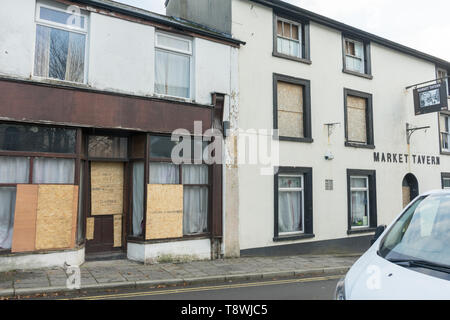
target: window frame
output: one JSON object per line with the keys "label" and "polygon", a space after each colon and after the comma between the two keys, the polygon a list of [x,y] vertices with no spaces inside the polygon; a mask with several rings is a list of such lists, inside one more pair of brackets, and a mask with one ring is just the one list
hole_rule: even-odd
{"label": "window frame", "polygon": [[[272,241],[277,242],[310,239],[315,237],[313,230],[313,168],[299,167],[280,167],[275,171],[277,172],[274,176],[274,237]],[[279,233],[279,226],[278,218],[279,214],[279,178],[284,176],[292,177],[301,176],[302,178],[302,199],[303,201],[302,206],[303,210],[302,215],[303,232],[287,233]]]}
{"label": "window frame", "polygon": [[[347,169],[347,205],[348,209],[347,216],[348,223],[347,230],[347,234],[349,235],[365,233],[371,233],[375,231],[377,227],[377,206],[376,175],[376,170]],[[351,187],[351,178],[367,178],[368,208],[369,212],[368,219],[369,224],[368,227],[352,227],[352,201],[351,195],[352,189],[356,189]]]}
{"label": "window frame", "polygon": [[441,175],[441,181],[442,189],[445,190],[450,190],[450,188],[445,188],[444,181],[446,180],[450,180],[450,173],[446,172],[442,172]]}
{"label": "window frame", "polygon": [[300,235],[304,234],[305,232],[304,218],[305,214],[304,191],[305,188],[304,183],[304,175],[302,174],[291,174],[283,173],[285,174],[280,174],[278,175],[278,179],[285,177],[288,178],[300,178],[300,183],[301,187],[297,188],[284,188],[278,187],[278,197],[280,194],[280,192],[297,192],[301,193],[301,208],[300,206],[301,214],[302,230],[295,232],[282,232],[278,231],[278,235],[281,237]]}
{"label": "window frame", "polygon": [[[361,77],[371,80],[373,79],[371,64],[371,46],[370,41],[366,40],[357,37],[351,36],[353,35],[342,34],[342,51],[343,67],[342,72],[344,73]],[[359,72],[352,70],[347,69],[346,59],[347,55],[346,50],[346,41],[362,43],[363,47],[364,55],[363,59],[364,65],[364,73]],[[355,56],[350,56],[353,57]]]}
{"label": "window frame", "polygon": [[[183,167],[184,163],[176,165],[179,171],[179,177],[177,185],[180,185],[190,187],[208,187],[208,202],[207,206],[208,210],[207,214],[208,224],[208,232],[203,233],[184,235],[179,239],[187,239],[203,237],[209,237],[212,233],[212,217],[213,219],[212,205],[213,177],[212,166],[207,164],[203,160],[201,165],[206,165],[208,168],[208,184],[187,184],[183,183]],[[150,133],[147,135],[146,150],[145,149],[144,171],[144,221],[146,226],[146,217],[147,193],[147,185],[150,184],[150,166],[154,163],[166,163],[173,164],[171,158],[163,158],[151,157],[151,137],[160,137],[171,138],[171,136],[166,134]],[[191,165],[200,165],[195,163],[194,164],[195,155],[191,153]],[[144,225],[143,236],[139,239],[147,242],[151,242],[153,241],[144,240],[146,231]],[[190,136],[192,144],[194,140],[194,136]],[[131,241],[137,237],[130,237]]]}
{"label": "window frame", "polygon": [[[436,79],[440,79],[439,72],[445,72],[446,76],[448,77],[449,75],[449,70],[446,69],[438,66],[436,68]],[[446,91],[447,93],[447,97],[450,98],[450,85],[449,78],[446,78],[446,80],[444,80],[446,83],[447,90]],[[436,82],[440,83],[439,81]]]}
{"label": "window frame", "polygon": [[311,84],[310,80],[292,77],[274,73],[273,76],[273,130],[279,130],[278,121],[278,83],[279,81],[301,86],[303,87],[303,126],[304,136],[303,138],[280,136],[279,134],[274,138],[278,138],[281,141],[285,141],[307,143],[313,143],[314,141],[312,135],[311,107]]}
{"label": "window frame", "polygon": [[[374,133],[373,114],[373,98],[372,94],[358,91],[346,88],[344,88],[344,112],[345,134],[345,146],[348,147],[360,148],[371,149],[375,149]],[[352,97],[362,98],[366,100],[366,133],[367,141],[364,145],[362,142],[349,141],[348,136],[348,96],[354,96]]]}
{"label": "window frame", "polygon": [[[272,56],[282,58],[299,62],[307,64],[312,64],[310,53],[310,26],[309,21],[305,21],[300,19],[294,19],[290,17],[280,14],[273,12],[273,51]],[[278,51],[278,41],[277,24],[278,20],[298,26],[299,34],[299,41],[300,45],[299,52],[301,57],[292,56],[287,54],[284,54]]]}
{"label": "window frame", "polygon": [[[353,226],[352,224],[351,229],[354,230],[362,229],[366,229],[371,226],[370,225],[371,210],[370,210],[369,183],[369,177],[367,176],[360,176],[352,175],[354,176],[350,176],[350,193],[355,192],[363,192],[366,194],[367,200],[367,209],[368,225],[358,226]],[[352,188],[351,183],[353,179],[364,179],[366,186],[364,187],[353,187]],[[353,204],[352,200],[350,204],[351,208],[351,212],[353,212]]]}
{"label": "window frame", "polygon": [[[195,80],[194,71],[195,73],[194,66],[194,39],[183,35],[169,33],[161,30],[155,30],[154,54],[154,64],[155,64],[153,76],[154,76],[154,85],[153,90],[155,96],[164,98],[175,99],[191,102],[195,101],[194,78]],[[189,57],[189,97],[183,97],[160,93],[156,93],[156,77],[157,51],[161,51],[186,57]],[[163,45],[158,45],[158,36],[160,34],[172,39],[179,40],[181,39],[189,42],[189,51],[185,51],[168,47]]]}
{"label": "window frame", "polygon": [[[26,183],[0,183],[0,187],[7,187],[16,188],[17,192],[17,185],[21,184],[32,185],[37,185],[33,180],[34,162],[35,158],[69,159],[74,161],[74,178],[72,184],[63,183],[39,184],[42,185],[74,185],[79,186],[83,183],[80,179],[80,163],[82,159],[81,152],[81,145],[83,136],[80,130],[65,126],[52,126],[29,123],[7,122],[1,122],[1,124],[10,124],[26,126],[36,126],[52,128],[71,129],[76,130],[76,144],[74,153],[59,153],[19,151],[14,151],[0,150],[0,157],[14,157],[25,158],[29,163],[28,179]],[[0,249],[0,255],[6,255],[11,253],[11,249]],[[77,238],[76,244],[80,245]],[[78,231],[78,219],[77,221],[77,233]]]}
{"label": "window frame", "polygon": [[[449,111],[445,112],[442,112],[442,111],[437,113],[438,121],[439,146],[440,154],[445,155],[450,155],[450,113]],[[448,135],[448,149],[445,149],[443,145],[444,141],[443,137],[444,133]],[[441,125],[441,117],[447,118],[445,119],[446,123],[447,121],[448,128],[442,128]]]}
{"label": "window frame", "polygon": [[40,18],[40,14],[41,8],[44,8],[68,14],[69,12],[58,7],[45,4],[41,3],[38,2],[36,5],[37,7],[35,19],[36,23],[42,24],[61,29],[69,29],[72,31],[83,34],[88,33],[88,16],[85,14],[81,13],[77,16],[84,18],[84,28],[79,28],[65,24],[58,23],[53,21]]}
{"label": "window frame", "polygon": [[[16,151],[0,150],[0,157],[18,157],[27,158],[30,163],[29,168],[29,178],[27,184],[35,184],[33,180],[34,162],[36,158],[66,159],[75,161],[74,170],[74,183],[70,184],[65,183],[61,184],[55,183],[50,183],[53,185],[78,185],[79,176],[76,174],[79,170],[78,159],[81,159],[80,150],[82,135],[80,131],[71,127],[46,125],[27,123],[5,122],[1,122],[1,124],[9,124],[22,126],[27,127],[32,127],[36,126],[40,127],[62,129],[69,129],[75,131],[75,149],[73,153],[56,153],[37,151]],[[17,184],[0,184],[0,186],[17,186]]]}
{"label": "window frame", "polygon": [[[90,27],[89,20],[89,15],[81,13],[80,16],[84,18],[84,29],[74,27],[54,22],[40,18],[40,10],[42,7],[56,11],[67,13],[67,11],[62,9],[55,6],[52,6],[37,2],[36,7],[34,29],[34,39],[33,41],[34,45],[32,59],[32,78],[40,80],[47,80],[61,82],[69,84],[86,85],[88,81],[89,49],[89,31]],[[80,34],[85,36],[84,64],[83,77],[83,82],[76,82],[67,80],[63,80],[46,76],[48,77],[39,76],[35,75],[36,53],[36,45],[37,27],[38,25],[42,26]]]}

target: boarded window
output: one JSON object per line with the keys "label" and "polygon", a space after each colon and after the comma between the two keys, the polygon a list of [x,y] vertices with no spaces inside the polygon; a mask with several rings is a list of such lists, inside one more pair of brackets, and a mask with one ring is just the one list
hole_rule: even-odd
{"label": "boarded window", "polygon": [[278,105],[278,123],[279,135],[283,137],[303,138],[305,137],[304,128],[304,88],[303,86],[280,81],[277,82]]}
{"label": "boarded window", "polygon": [[347,140],[350,142],[365,143],[366,145],[368,141],[367,138],[367,99],[359,97],[352,96],[348,95],[347,98],[347,133],[348,135]]}

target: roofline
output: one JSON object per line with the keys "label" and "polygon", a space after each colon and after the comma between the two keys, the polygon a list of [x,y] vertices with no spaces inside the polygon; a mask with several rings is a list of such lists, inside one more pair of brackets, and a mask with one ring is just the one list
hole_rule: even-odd
{"label": "roofline", "polygon": [[412,56],[437,64],[438,66],[450,69],[450,62],[440,58],[431,55],[381,37],[373,34],[329,18],[279,0],[249,0],[251,1],[283,12],[321,24],[351,35],[357,36],[366,39],[384,46]]}
{"label": "roofline", "polygon": [[[160,24],[178,28],[183,30],[212,38],[234,44],[235,46],[245,45],[245,42],[233,38],[224,34],[220,34],[215,32],[211,32],[201,28],[197,28],[182,22],[183,21],[173,21],[171,17],[169,17],[141,9],[135,8],[121,3],[119,7],[110,2],[105,2],[93,0],[69,0],[71,1],[84,4],[119,13],[152,22]],[[145,14],[146,11],[150,14]]]}

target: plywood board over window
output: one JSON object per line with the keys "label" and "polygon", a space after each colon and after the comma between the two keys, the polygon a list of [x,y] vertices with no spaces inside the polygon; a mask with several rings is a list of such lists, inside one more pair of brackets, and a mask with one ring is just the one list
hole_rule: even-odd
{"label": "plywood board over window", "polygon": [[115,215],[123,213],[123,203],[124,181],[124,170],[123,163],[97,162],[91,162],[91,203],[92,207],[91,211],[93,216],[98,215]]}
{"label": "plywood board over window", "polygon": [[147,214],[146,237],[147,240],[158,239],[162,239],[179,238],[183,237],[183,185],[164,185],[152,184],[148,186]]}
{"label": "plywood board over window", "polygon": [[280,81],[277,82],[278,107],[278,123],[279,135],[284,137],[305,138],[304,129],[303,86]]}
{"label": "plywood board over window", "polygon": [[352,142],[367,143],[367,121],[366,117],[367,113],[367,99],[363,98],[351,96],[347,96],[347,119],[348,141]]}
{"label": "plywood board over window", "polygon": [[16,225],[14,229],[13,239],[12,252],[29,252],[37,250],[48,250],[69,249],[75,247],[76,224],[78,209],[78,186],[70,185],[17,185],[17,191],[15,221]]}
{"label": "plywood board over window", "polygon": [[94,240],[95,221],[95,220],[94,216],[89,218],[87,218],[86,225],[86,240]]}
{"label": "plywood board over window", "polygon": [[38,198],[38,185],[18,185],[17,188],[16,203],[14,221],[14,227],[12,247],[12,253],[23,252],[35,251],[36,226],[36,222]]}
{"label": "plywood board over window", "polygon": [[121,247],[122,245],[122,216],[120,215],[115,215],[114,218],[114,247]]}
{"label": "plywood board over window", "polygon": [[78,210],[78,186],[68,185],[40,185],[38,195],[37,215],[36,224],[36,250],[73,248],[75,242],[76,218]]}

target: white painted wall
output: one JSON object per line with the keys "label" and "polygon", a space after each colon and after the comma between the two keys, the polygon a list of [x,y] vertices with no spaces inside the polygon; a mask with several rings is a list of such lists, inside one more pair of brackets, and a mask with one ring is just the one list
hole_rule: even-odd
{"label": "white painted wall", "polygon": [[35,25],[34,21],[35,11],[35,5],[34,1],[24,0],[1,0],[0,21],[0,48],[0,74],[29,78],[32,72],[33,52],[33,47],[35,36]]}
{"label": "white painted wall", "polygon": [[195,100],[200,103],[205,104],[211,104],[211,93],[214,92],[230,94],[230,87],[231,57],[231,47],[223,44],[213,42],[196,37],[194,46],[195,50],[195,73],[196,77],[195,88]]}
{"label": "white painted wall", "polygon": [[151,26],[135,23],[111,17],[102,14],[90,13],[90,23],[89,46],[90,53],[88,78],[90,86],[101,90],[118,91],[140,95],[152,95],[154,86],[154,44],[155,28]]}
{"label": "white painted wall", "polygon": [[202,239],[198,240],[179,241],[162,243],[144,244],[140,244],[128,242],[127,253],[128,259],[141,262],[150,263],[156,263],[161,261],[167,261],[208,260],[211,258],[211,243],[210,239]]}
{"label": "white painted wall", "polygon": [[85,262],[85,248],[80,248],[82,249],[68,251],[44,253],[25,254],[15,255],[9,255],[0,257],[0,272],[15,270],[27,270],[43,268],[60,267],[64,267],[66,264],[72,266],[79,266]]}
{"label": "white painted wall", "polygon": [[[373,80],[342,73],[342,40],[340,32],[311,22],[311,55],[312,65],[305,64],[272,56],[273,46],[273,17],[271,9],[245,0],[233,0],[233,36],[247,43],[241,48],[239,57],[240,95],[239,125],[243,129],[273,129],[273,72],[311,81],[312,115],[312,135],[315,143],[310,144],[287,142],[280,142],[280,166],[313,167],[313,215],[315,239],[289,242],[283,244],[300,243],[341,238],[347,238],[347,192],[346,169],[376,170],[378,224],[387,224],[402,210],[402,179],[410,171],[418,178],[420,192],[441,188],[441,172],[450,172],[450,157],[439,154],[438,114],[414,116],[412,90],[405,91],[406,86],[435,78],[435,68],[433,64],[372,43],[371,48]],[[373,150],[357,149],[345,147],[344,104],[343,88],[371,93],[373,97],[375,152],[407,153],[406,134],[406,122],[419,126],[432,126],[427,132],[421,131],[413,135],[410,153],[441,157],[441,166],[395,164],[391,163],[377,164],[373,161]],[[239,168],[239,221],[241,249],[281,245],[273,242],[274,230],[274,176],[260,176],[260,167],[246,165]],[[334,131],[329,147],[325,123],[341,122],[341,126]],[[325,179],[334,179],[334,191],[325,191]],[[323,157],[328,149],[334,153],[335,161],[325,161]]]}
{"label": "white painted wall", "polygon": [[[132,22],[91,11],[88,18],[89,32],[88,37],[87,84],[94,89],[104,90],[142,96],[154,96],[154,72],[155,58],[154,51],[155,27]],[[0,35],[0,75],[24,78],[32,78],[36,29],[35,22],[36,0],[2,0],[0,14],[0,30],[4,30]],[[216,92],[231,94],[230,82],[231,62],[231,46],[199,38],[193,38],[194,48],[193,66],[194,74],[192,83],[194,95],[193,101],[202,104],[211,104],[211,93]],[[37,81],[45,80],[33,78]]]}

